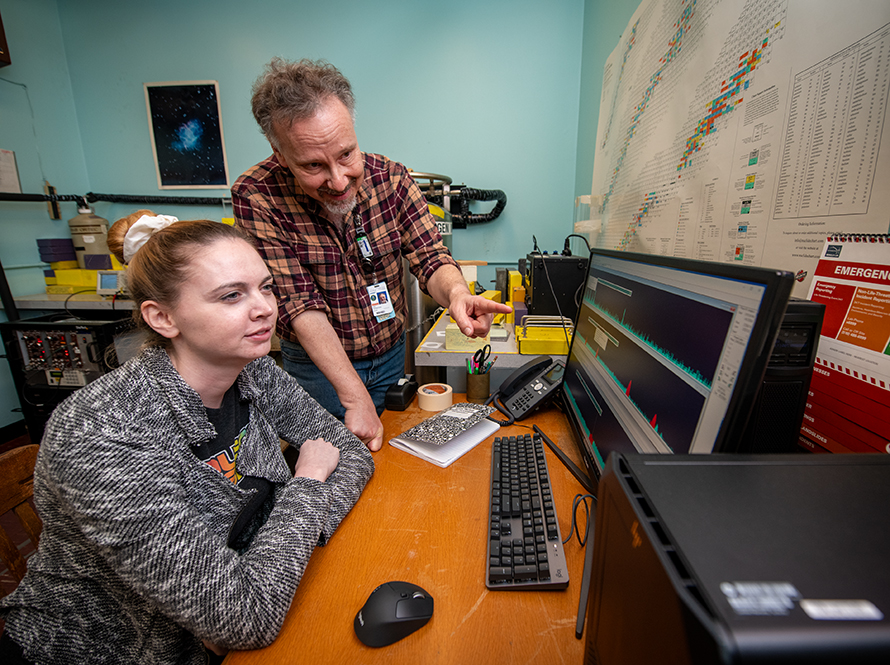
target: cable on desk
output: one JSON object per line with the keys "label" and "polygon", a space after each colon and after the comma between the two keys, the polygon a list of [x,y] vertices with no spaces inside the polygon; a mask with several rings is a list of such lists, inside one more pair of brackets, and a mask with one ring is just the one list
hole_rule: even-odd
{"label": "cable on desk", "polygon": [[[569,535],[562,541],[565,545],[571,538],[574,532],[581,547],[586,545],[590,531],[589,527],[591,520],[591,510],[595,510],[596,497],[591,494],[577,494],[573,501],[571,526]],[[577,523],[577,510],[579,505],[583,505],[585,509],[585,523],[584,534],[582,538],[582,531]],[[588,503],[589,499],[590,505]]]}
{"label": "cable on desk", "polygon": [[500,401],[500,391],[496,391],[483,403],[487,406],[492,405],[502,414],[507,417],[506,421],[495,419],[490,414],[487,418],[503,427],[514,425],[515,417]]}

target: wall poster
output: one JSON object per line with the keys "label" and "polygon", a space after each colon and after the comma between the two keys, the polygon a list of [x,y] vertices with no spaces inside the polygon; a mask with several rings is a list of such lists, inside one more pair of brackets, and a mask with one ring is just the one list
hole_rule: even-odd
{"label": "wall poster", "polygon": [[840,3],[826,0],[643,0],[604,67],[589,221],[579,222],[575,230],[590,233],[592,246],[785,269],[799,276],[793,295],[805,298],[826,237],[838,233],[886,233],[890,227],[890,125],[887,111],[890,88],[890,1],[870,0]]}
{"label": "wall poster", "polygon": [[144,84],[152,146],[160,189],[228,189],[229,182],[223,137],[218,85],[217,81],[184,81]]}

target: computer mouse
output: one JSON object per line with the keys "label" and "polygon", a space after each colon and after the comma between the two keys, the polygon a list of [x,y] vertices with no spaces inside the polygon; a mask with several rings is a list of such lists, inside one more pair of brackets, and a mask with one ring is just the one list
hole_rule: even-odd
{"label": "computer mouse", "polygon": [[393,643],[407,636],[428,623],[433,613],[433,597],[418,585],[401,581],[392,581],[383,584],[374,589],[356,616],[354,622],[354,629],[357,636],[365,645],[373,647],[382,647]]}

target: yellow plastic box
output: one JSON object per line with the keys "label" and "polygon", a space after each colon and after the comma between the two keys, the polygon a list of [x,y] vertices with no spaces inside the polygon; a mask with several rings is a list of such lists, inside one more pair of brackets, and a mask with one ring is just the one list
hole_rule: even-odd
{"label": "yellow plastic box", "polygon": [[85,292],[95,292],[96,288],[95,284],[90,288],[85,286],[69,285],[63,285],[59,284],[55,285],[51,285],[47,284],[45,288],[47,294],[69,294]]}
{"label": "yellow plastic box", "polygon": [[560,327],[552,327],[516,326],[515,332],[520,354],[533,355],[568,355],[567,335],[570,342],[572,338],[572,330],[567,331]]}
{"label": "yellow plastic box", "polygon": [[87,270],[83,269],[69,270],[55,270],[55,274],[58,285],[65,285],[96,288],[98,270]]}
{"label": "yellow plastic box", "polygon": [[483,298],[496,302],[500,303],[502,300],[502,295],[501,291],[497,290],[487,290],[480,294]]}

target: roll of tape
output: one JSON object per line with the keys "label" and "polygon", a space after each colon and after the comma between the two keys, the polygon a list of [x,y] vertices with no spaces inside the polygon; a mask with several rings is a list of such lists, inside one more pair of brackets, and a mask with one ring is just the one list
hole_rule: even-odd
{"label": "roll of tape", "polygon": [[452,405],[453,393],[452,389],[449,385],[440,383],[429,383],[421,386],[417,391],[418,399],[418,404],[421,409],[429,411],[440,411],[445,409]]}

